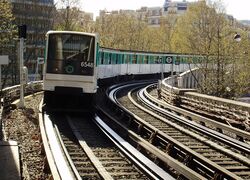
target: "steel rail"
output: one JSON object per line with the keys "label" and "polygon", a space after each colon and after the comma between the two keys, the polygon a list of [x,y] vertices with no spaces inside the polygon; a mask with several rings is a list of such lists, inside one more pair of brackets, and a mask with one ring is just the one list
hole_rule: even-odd
{"label": "steel rail", "polygon": [[[188,126],[198,131],[214,138],[237,149],[246,153],[250,154],[250,145],[242,142],[226,135],[209,128],[196,123],[196,122],[188,120],[185,118],[175,114],[162,108],[154,104],[156,98],[150,97],[148,93],[146,92],[146,88],[145,88],[139,92],[139,97],[140,97],[142,102],[143,102],[149,107],[165,115],[170,118],[174,119],[179,122]],[[244,161],[246,159],[242,156],[236,155],[235,159],[236,158],[243,161],[243,163],[246,163],[249,167],[250,165],[250,160]],[[237,132],[237,128],[229,128],[222,124],[220,127],[224,127],[232,130],[229,132]],[[215,122],[216,126],[219,122],[216,123],[216,122],[212,120],[208,121],[211,123]],[[187,111],[185,114],[188,115]],[[160,103],[163,104],[165,103]]]}
{"label": "steel rail", "polygon": [[67,120],[75,136],[79,142],[79,143],[90,160],[95,167],[99,174],[102,178],[103,179],[111,180],[113,179],[109,173],[106,170],[98,159],[94,154],[91,149],[87,144],[82,137],[82,136],[73,123],[70,119],[68,115],[67,118],[66,116]]}
{"label": "steel rail", "polygon": [[71,161],[66,160],[67,156],[64,151],[65,150],[62,146],[60,139],[60,137],[58,141],[58,135],[48,115],[42,110],[43,102],[42,100],[39,107],[39,125],[43,143],[45,152],[50,170],[54,179],[62,180],[79,179],[78,173],[77,175],[73,168],[67,164],[73,165],[69,162]]}
{"label": "steel rail", "polygon": [[141,137],[137,134],[130,130],[121,123],[116,120],[118,119],[113,118],[110,114],[105,111],[102,110],[104,109],[99,108],[100,111],[114,123],[115,121],[116,125],[117,126],[118,126],[123,130],[127,132],[126,136],[130,137],[131,140],[135,142],[138,146],[142,148],[148,152],[154,155],[154,157],[160,160],[167,165],[171,167],[181,175],[182,175],[188,178],[189,179],[196,180],[205,179],[205,177],[204,177],[199,174],[195,172],[190,168],[189,168],[182,163],[178,161],[162,151],[157,148]]}
{"label": "steel rail", "polygon": [[178,113],[179,114],[183,115],[183,116],[191,118],[193,120],[202,122],[206,123],[213,124],[214,127],[230,132],[244,138],[248,140],[250,140],[250,133],[240,129],[234,128],[236,127],[229,126],[220,122],[218,122],[208,118],[202,116],[189,111],[183,109],[169,104],[158,99],[149,94],[147,90],[148,89],[153,88],[151,87],[155,85],[149,85],[144,91],[145,96],[152,101],[157,104],[165,108]]}
{"label": "steel rail", "polygon": [[[182,117],[178,117],[177,115],[173,114],[169,115],[169,111],[166,115],[166,113],[164,110],[160,110],[159,111],[160,107],[158,107],[154,104],[149,102],[148,100],[144,98],[145,103],[150,103],[147,105],[151,107],[149,108],[158,109],[157,112],[163,113],[163,114],[168,116],[168,117],[173,119],[176,121],[186,125],[192,128],[209,136],[211,136],[221,141],[222,142],[230,144],[231,145],[236,148],[240,146],[238,146],[233,144],[234,139],[232,139],[231,143],[228,143],[228,139],[224,140],[223,137],[228,138],[230,139],[231,137],[226,136],[215,131],[202,126],[198,124],[193,124],[193,122],[184,120],[184,122]],[[196,137],[196,138],[214,148],[232,157],[233,157],[242,163],[248,166],[250,166],[250,160],[246,157],[238,153],[236,153],[230,150],[223,150],[224,148],[216,143],[213,142],[207,139],[202,137],[200,138]],[[191,134],[190,132],[184,129],[179,129],[187,134]],[[242,150],[246,151],[245,147],[244,149],[240,148],[240,150]],[[141,95],[139,96],[142,96],[143,91],[140,91]],[[171,124],[171,122],[168,122],[168,124]],[[220,137],[216,137],[216,133],[218,136]],[[245,145],[248,146],[248,144]],[[243,142],[238,142],[241,143]]]}
{"label": "steel rail", "polygon": [[135,163],[136,163],[136,166],[140,167],[143,171],[144,172],[153,179],[159,179],[157,178],[163,179],[167,179],[171,180],[174,179],[173,177],[160,168],[153,162],[146,157],[131,145],[121,137],[115,132],[105,123],[104,123],[100,117],[96,115],[95,118],[95,122],[106,135],[115,143],[124,154]]}
{"label": "steel rail", "polygon": [[[134,162],[132,164],[140,169],[140,171],[144,172],[147,177],[151,179],[174,179],[174,178],[170,176],[170,175],[160,168],[154,163],[146,158],[142,155],[134,148],[130,145],[101,120],[100,117],[96,116],[93,120],[95,124],[101,131],[102,137],[104,132],[105,136],[107,136],[109,140],[111,140],[112,144],[115,144],[115,147],[132,162]],[[100,177],[103,179],[113,179],[110,173],[114,173],[106,170],[107,167],[102,165],[102,162],[94,155],[96,154],[88,144],[88,140],[85,139],[83,134],[84,132],[81,126],[81,124],[74,123],[78,121],[75,121],[69,116],[65,116],[73,133],[77,139],[77,140],[87,156],[95,167],[95,168],[99,173]],[[149,169],[146,167],[150,167]]]}
{"label": "steel rail", "polygon": [[[120,123],[115,119],[104,111],[101,111],[107,116],[115,122],[122,128],[128,132],[128,136],[129,136],[138,144],[146,150],[151,153],[160,160],[164,162],[166,164],[175,169],[177,172],[190,179],[204,179],[204,177],[199,174],[188,167],[182,163],[173,158],[169,155],[160,150],[153,145],[146,141],[138,135],[132,131],[127,129],[125,126]],[[132,119],[130,120],[135,120],[139,124],[143,124],[143,127],[149,129],[152,133],[153,134],[157,136],[158,133],[163,135],[163,134],[159,132],[157,131],[159,130],[147,123],[136,115],[130,112],[120,104],[116,98],[116,95],[117,91],[123,88],[131,86],[131,85],[123,85],[125,86],[116,87],[113,89],[109,89],[109,93],[107,93],[108,96],[111,101],[119,107],[121,108],[121,110],[131,115]],[[141,83],[137,85],[142,85]],[[132,85],[132,87],[133,86],[137,84]]]}
{"label": "steel rail", "polygon": [[[165,133],[159,130],[158,129],[156,134],[155,132],[155,136],[159,136],[168,141],[169,141],[177,147],[177,149],[181,149],[185,152],[192,155],[193,159],[194,159],[207,167],[208,170],[212,168],[214,172],[219,172],[223,174],[226,177],[234,179],[241,179],[240,177],[236,175],[224,168],[223,168],[210,160],[204,157],[198,153],[194,151],[188,147],[179,142]],[[135,102],[131,96],[131,90],[128,95],[132,103],[147,113],[152,115],[164,122],[175,128],[188,134],[194,137],[196,137],[194,133],[190,132],[184,128],[177,125],[171,122],[167,121],[162,117],[161,116],[154,113],[149,110],[144,108],[140,105]],[[200,141],[204,142],[208,142],[206,138],[200,138]],[[243,158],[245,159],[243,160],[248,161],[246,157]],[[212,145],[213,145],[213,143],[209,143]],[[141,120],[142,122],[143,124],[143,120]]]}
{"label": "steel rail", "polygon": [[42,140],[43,145],[45,152],[47,161],[50,168],[50,171],[54,179],[61,179],[59,172],[55,163],[55,161],[53,155],[51,151],[49,142],[47,136],[45,128],[43,113],[42,108],[43,104],[43,100],[42,100],[39,106],[39,124]]}
{"label": "steel rail", "polygon": [[67,150],[66,146],[65,146],[62,138],[58,129],[57,125],[56,124],[54,125],[58,140],[59,140],[63,151],[65,156],[66,157],[69,164],[74,174],[76,179],[80,180],[83,178],[81,178],[79,173],[76,168]]}
{"label": "steel rail", "polygon": [[[125,116],[129,118],[128,123],[133,126],[138,127],[138,130],[133,130],[136,131],[140,131],[140,132],[144,131],[149,133],[150,134],[150,140],[152,136],[156,141],[156,137],[161,141],[165,139],[166,139],[166,142],[172,142],[169,144],[175,144],[177,145],[175,149],[176,150],[182,150],[185,155],[184,151],[185,152],[190,152],[186,149],[191,150],[191,151],[193,162],[195,162],[199,164],[199,166],[206,166],[208,171],[212,171],[214,173],[210,174],[213,178],[213,176],[218,176],[223,175],[224,178],[241,179],[241,178],[233,173],[211,161],[208,162],[208,159],[193,151],[186,146],[167,135],[144,121],[134,114],[129,112],[125,107],[118,111],[124,116],[124,111],[127,114],[130,114]],[[117,90],[112,89],[111,91],[114,97]],[[113,103],[117,100],[111,100],[112,104]],[[122,106],[118,102],[118,107]],[[126,127],[123,128],[127,129]],[[110,94],[109,97],[110,99]],[[160,116],[159,119],[161,118]]]}
{"label": "steel rail", "polygon": [[72,171],[68,164],[67,160],[65,158],[64,153],[61,147],[61,144],[58,142],[57,135],[55,132],[54,127],[51,120],[50,121],[49,115],[45,114],[44,115],[44,124],[47,137],[54,160],[54,164],[55,163],[60,176],[60,179],[65,180],[63,179],[68,180],[75,179],[75,177],[72,173]]}

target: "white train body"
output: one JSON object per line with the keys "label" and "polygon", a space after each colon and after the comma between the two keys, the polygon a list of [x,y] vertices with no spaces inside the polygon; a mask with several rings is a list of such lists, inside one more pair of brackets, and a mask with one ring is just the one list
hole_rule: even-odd
{"label": "white train body", "polygon": [[[97,90],[97,86],[96,77],[94,76],[89,77],[73,75],[72,76],[66,75],[58,75],[46,74],[44,79],[44,90],[47,91],[55,91],[56,89],[56,87],[67,87],[81,89],[81,92],[84,93],[95,93]],[[67,93],[67,91],[64,92]]]}
{"label": "white train body", "polygon": [[105,48],[100,48],[98,57],[97,61],[98,67],[97,65],[98,71],[97,69],[98,75],[96,76],[100,79],[104,79],[121,75],[131,75],[154,74],[162,72],[171,72],[172,70],[175,72],[183,72],[187,70],[193,66],[186,62],[192,62],[195,58],[197,62],[197,60],[201,58],[201,56],[196,56],[183,54],[156,52],[132,51],[115,49]]}
{"label": "white train body", "polygon": [[[109,78],[121,75],[129,75],[133,74],[136,75],[151,74],[160,73],[162,68],[163,70],[163,72],[171,72],[171,64],[162,64],[164,65],[158,64],[115,64],[111,65],[98,65],[97,70],[97,76],[100,80],[101,79]],[[176,72],[183,72],[189,70],[190,67],[192,68],[193,67],[192,63],[190,66],[187,64],[182,64],[178,65],[173,65],[173,71]]]}
{"label": "white train body", "polygon": [[45,62],[43,79],[44,97],[44,103],[49,110],[61,109],[65,110],[72,109],[90,110],[94,95],[97,90],[97,74],[96,63],[98,44],[98,38],[96,34],[64,31],[49,31],[47,34],[47,38]]}
{"label": "white train body", "polygon": [[96,58],[97,54],[96,51],[98,44],[98,38],[96,34],[82,33],[78,32],[56,31],[49,31],[47,34],[47,47],[45,63],[44,75],[43,79],[44,83],[44,90],[47,91],[53,92],[57,90],[58,87],[62,92],[65,87],[65,93],[72,91],[70,90],[76,91],[80,93],[95,93],[97,90],[97,80]]}

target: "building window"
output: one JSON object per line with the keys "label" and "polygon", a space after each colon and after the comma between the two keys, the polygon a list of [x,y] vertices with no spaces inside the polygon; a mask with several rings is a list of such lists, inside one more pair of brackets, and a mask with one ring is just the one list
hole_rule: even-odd
{"label": "building window", "polygon": [[187,10],[187,7],[179,7],[176,9],[181,10]]}

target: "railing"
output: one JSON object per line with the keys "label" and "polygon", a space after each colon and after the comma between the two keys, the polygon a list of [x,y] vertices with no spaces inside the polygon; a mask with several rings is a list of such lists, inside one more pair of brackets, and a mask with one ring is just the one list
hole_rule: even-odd
{"label": "railing", "polygon": [[161,88],[162,97],[163,97],[165,101],[171,104],[178,104],[180,99],[179,100],[179,95],[182,95],[186,92],[196,92],[196,88],[198,84],[197,79],[201,79],[197,77],[199,73],[198,72],[198,68],[194,68],[178,75],[177,75],[170,77],[167,78],[162,81]]}
{"label": "railing", "polygon": [[178,88],[185,88],[185,89],[187,88],[196,89],[198,86],[202,76],[199,70],[199,68],[195,68],[190,70],[189,70],[180,74],[177,78]]}
{"label": "railing", "polygon": [[[16,85],[14,86],[8,87],[2,90],[1,97],[1,104],[0,106],[3,106],[3,108],[8,107],[10,103],[19,98],[20,96],[20,85]],[[41,91],[42,91],[42,81],[35,81],[27,83],[24,87],[24,94],[26,95],[34,93]]]}
{"label": "railing", "polygon": [[196,112],[200,113],[212,118],[226,123],[236,127],[250,131],[250,104],[232,100],[201,94],[196,92],[196,87],[197,89],[198,83],[203,79],[197,68],[190,71],[186,71],[178,76],[179,77],[175,76],[167,78],[162,81],[161,90],[161,95],[162,99],[168,103]]}

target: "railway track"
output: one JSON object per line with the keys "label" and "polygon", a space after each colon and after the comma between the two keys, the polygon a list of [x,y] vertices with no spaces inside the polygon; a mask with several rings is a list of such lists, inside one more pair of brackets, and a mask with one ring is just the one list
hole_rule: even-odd
{"label": "railway track", "polygon": [[41,111],[40,118],[41,129],[43,132],[43,139],[46,153],[54,179],[173,179],[170,175],[156,165],[130,145],[103,122],[99,116],[92,117],[92,116],[84,114],[73,115],[68,113],[67,114],[61,113],[53,113],[47,114]]}
{"label": "railway track", "polygon": [[[115,92],[118,90],[113,90],[109,95],[112,99],[111,101],[104,98],[101,105],[106,106],[106,110],[101,110],[100,106],[97,108],[100,113],[96,120],[89,121],[89,117],[67,115],[63,116],[50,114],[46,116],[40,109],[40,124],[43,124],[42,133],[48,144],[44,143],[46,153],[49,164],[55,164],[50,166],[54,179],[127,179],[167,179],[171,178],[188,179],[250,179],[249,167],[249,148],[246,142],[249,142],[249,137],[244,131],[214,123],[206,119],[204,120],[199,116],[173,108],[152,99],[147,95],[147,93],[157,99],[157,95],[155,91],[148,90],[141,93],[142,100],[138,101],[138,97],[136,92],[130,93],[133,100],[134,104],[126,97],[128,92]],[[121,146],[121,142],[126,140],[133,144],[137,149],[151,160],[149,164],[153,163],[153,166],[145,168],[145,161],[142,161],[138,164],[134,163],[139,159],[132,159],[135,155],[128,155],[130,150],[116,150],[125,164],[119,162],[114,153],[114,158],[107,158],[100,156],[99,148],[94,149],[86,143],[85,139],[93,143],[95,139],[100,139],[96,137],[84,136],[83,130],[85,132],[94,127],[102,133],[101,137],[106,137],[111,143],[110,148]],[[185,117],[192,123],[197,122],[198,125],[206,125],[204,129],[209,128],[218,133],[232,138],[231,143],[223,142],[209,135],[193,129],[182,123],[177,121],[176,117],[171,120],[172,115],[181,115],[179,120]],[[62,153],[62,158],[64,162],[64,167],[59,167],[58,164],[62,165],[61,161],[56,163],[55,156],[58,152],[55,153],[51,152],[51,146],[56,140],[59,145],[59,148]],[[102,123],[108,124],[125,139],[121,140],[112,140],[105,135],[112,136],[109,129],[102,128]],[[48,121],[55,136],[51,143],[48,138],[51,134],[45,134],[47,128],[44,122]],[[148,100],[162,108],[161,112],[152,109],[152,104],[142,105]],[[87,125],[82,124],[83,120],[89,123],[92,122],[86,130]],[[232,146],[233,141],[237,141],[238,145]],[[171,115],[166,115],[165,110],[169,111]],[[126,105],[125,109],[122,105],[124,101]],[[102,119],[105,121],[100,123],[98,119]],[[119,166],[123,167],[117,173]],[[163,121],[170,118],[168,123]],[[88,146],[82,147],[85,142]],[[105,115],[105,117],[100,118],[100,115]],[[91,161],[90,155],[94,157]],[[161,177],[156,175],[162,173]],[[62,119],[65,123],[60,123]],[[80,142],[84,138],[84,143]],[[90,150],[90,154],[85,152]],[[81,118],[80,122],[76,119]],[[138,110],[139,107],[144,110]],[[98,143],[92,146],[98,146]],[[67,171],[68,175],[64,175]],[[111,118],[108,120],[104,118]],[[109,151],[104,150],[105,153]]]}
{"label": "railway track", "polygon": [[[126,92],[117,93],[118,90],[112,90],[109,97],[116,96],[118,100],[113,97],[112,103],[119,103],[118,107],[114,105],[114,108],[119,115],[120,113],[120,122],[128,131],[132,131],[148,142],[166,155],[173,157],[196,173],[200,174],[202,178],[209,179],[213,178],[216,179],[249,179],[250,177],[249,145],[244,143],[245,150],[239,149],[237,147],[213,138],[198,131],[179,122],[177,122],[175,118],[171,118],[165,115],[159,114],[159,112],[152,112],[144,107],[136,100],[132,100],[133,104],[129,99]],[[133,99],[137,99],[137,92],[132,93]],[[162,157],[158,156],[157,158],[164,162]],[[174,166],[172,168],[178,171],[178,167]],[[124,115],[129,111],[130,111],[130,115]],[[187,174],[182,175],[189,178]],[[176,174],[181,174],[181,170]],[[127,121],[123,119],[128,119]]]}
{"label": "railway track", "polygon": [[[198,153],[212,161],[229,171],[234,173],[240,177],[247,179],[249,178],[249,165],[250,148],[249,144],[243,143],[233,138],[226,136],[223,134],[214,130],[212,130],[204,126],[191,122],[188,120],[179,120],[176,118],[169,118],[172,114],[169,117],[169,111],[165,111],[160,108],[159,107],[157,113],[161,112],[160,113],[162,117],[169,120],[175,124],[179,125],[184,128],[184,130],[179,127],[175,125],[180,131],[176,131],[176,129],[173,129],[172,123],[166,123],[166,126],[160,127],[159,126],[159,130],[161,130],[175,139],[181,142],[192,150]],[[146,105],[154,108],[153,103],[145,102],[145,97],[143,97],[143,91],[141,91],[139,96],[143,99],[144,103],[150,103]],[[238,129],[234,129],[230,132],[237,134]],[[191,146],[189,142],[195,142]],[[183,133],[187,135],[189,136],[183,136]],[[197,140],[202,141],[197,143]],[[216,127],[217,123],[213,126]],[[189,133],[194,132],[195,134]]]}
{"label": "railway track", "polygon": [[[160,114],[164,117],[172,118],[176,123],[187,126],[188,127],[194,129],[204,135],[206,135],[215,140],[230,146],[230,148],[235,148],[235,152],[236,151],[244,155],[250,154],[250,147],[248,143],[250,133],[218,122],[187,111],[179,108],[167,105],[165,106],[160,106],[165,104],[164,102],[157,104],[160,100],[150,97],[152,96],[146,92],[147,88],[145,88],[138,93],[139,100],[137,104],[136,102],[133,104],[140,106],[138,103],[144,105],[148,108],[155,112]],[[182,116],[187,114],[188,118]],[[208,127],[205,125],[209,123]],[[165,107],[170,107],[166,109]],[[239,136],[244,136],[240,138]]]}
{"label": "railway track", "polygon": [[[238,140],[249,144],[250,140],[250,133],[240,129],[227,124],[210,119],[193,112],[168,104],[165,102],[159,99],[157,92],[157,88],[156,85],[150,85],[143,89],[141,92],[142,101],[148,101],[149,106],[154,109],[164,109],[164,111],[168,111],[170,115],[171,113],[176,114],[182,116],[187,119],[195,122],[210,129],[216,130],[217,131],[224,135],[229,136],[238,141]],[[161,108],[156,108],[159,107]]]}

